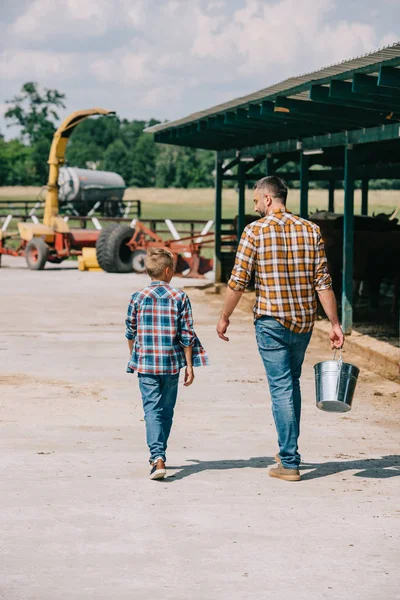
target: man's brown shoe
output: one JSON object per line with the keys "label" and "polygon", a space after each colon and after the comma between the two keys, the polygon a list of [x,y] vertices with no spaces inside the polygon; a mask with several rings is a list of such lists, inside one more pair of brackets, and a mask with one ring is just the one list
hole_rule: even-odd
{"label": "man's brown shoe", "polygon": [[159,458],[155,460],[151,466],[150,477],[151,480],[155,480],[162,479],[166,476],[165,461],[161,458]]}
{"label": "man's brown shoe", "polygon": [[300,481],[300,474],[298,469],[286,469],[279,463],[276,467],[269,469],[269,476],[288,481]]}
{"label": "man's brown shoe", "polygon": [[276,454],[274,458],[275,462],[279,464],[281,464],[281,460],[279,454]]}

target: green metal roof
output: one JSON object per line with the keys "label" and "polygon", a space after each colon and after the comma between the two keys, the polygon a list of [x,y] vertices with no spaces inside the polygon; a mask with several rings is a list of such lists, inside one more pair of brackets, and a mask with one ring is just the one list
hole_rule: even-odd
{"label": "green metal roof", "polygon": [[335,138],[328,145],[365,142],[383,139],[399,138],[400,107],[400,42],[370,54],[334,65],[309,74],[294,77],[254,93],[196,113],[184,118],[150,127],[145,131],[154,133],[157,142],[217,150],[241,149],[261,145],[264,150],[277,152],[292,151],[301,147],[316,147],[312,140],[323,145],[327,144],[326,134],[335,134]]}

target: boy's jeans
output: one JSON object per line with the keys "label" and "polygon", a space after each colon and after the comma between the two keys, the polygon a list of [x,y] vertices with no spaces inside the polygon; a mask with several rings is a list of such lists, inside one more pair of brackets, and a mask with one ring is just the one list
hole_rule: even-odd
{"label": "boy's jeans", "polygon": [[305,353],[311,337],[312,332],[298,334],[289,330],[272,317],[265,316],[256,320],[255,328],[258,347],[266,371],[272,402],[272,410],[278,435],[279,455],[284,468],[295,469],[299,467],[301,457],[298,451],[298,439],[300,431],[301,399],[300,384],[299,380]]}
{"label": "boy's jeans", "polygon": [[145,416],[147,442],[150,452],[150,462],[152,462],[157,458],[162,458],[165,462],[166,456],[167,443],[170,433],[177,396],[179,376],[179,373],[175,375],[152,375],[139,373],[138,375],[140,388]]}

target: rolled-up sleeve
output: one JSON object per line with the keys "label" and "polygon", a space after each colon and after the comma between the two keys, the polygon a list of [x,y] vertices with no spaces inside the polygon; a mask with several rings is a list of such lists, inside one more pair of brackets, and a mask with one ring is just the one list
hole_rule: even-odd
{"label": "rolled-up sleeve", "polygon": [[331,277],[328,270],[327,261],[324,245],[324,243],[318,227],[317,238],[315,260],[314,283],[314,287],[316,291],[320,291],[332,288],[332,282]]}
{"label": "rolled-up sleeve", "polygon": [[185,293],[182,300],[179,315],[179,341],[183,347],[187,347],[192,346],[196,339],[196,335],[194,329],[192,312],[190,300]]}
{"label": "rolled-up sleeve", "polygon": [[137,318],[136,316],[137,310],[135,298],[136,294],[133,294],[129,303],[128,308],[127,315],[125,323],[126,326],[125,337],[130,340],[135,340],[137,333]]}
{"label": "rolled-up sleeve", "polygon": [[244,230],[240,240],[239,246],[236,255],[235,264],[230,277],[228,285],[233,291],[243,291],[247,286],[251,278],[255,258],[257,250],[257,241],[252,226],[248,225]]}

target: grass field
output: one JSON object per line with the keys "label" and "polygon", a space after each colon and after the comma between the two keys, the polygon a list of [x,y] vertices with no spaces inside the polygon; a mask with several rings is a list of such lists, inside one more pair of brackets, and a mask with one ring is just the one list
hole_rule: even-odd
{"label": "grass field", "polygon": [[[172,220],[185,219],[212,219],[214,215],[214,204],[215,194],[214,189],[181,189],[169,188],[165,189],[151,188],[130,188],[125,191],[124,200],[137,199],[142,200],[142,218],[168,218]],[[382,212],[391,213],[400,205],[400,190],[374,190],[369,192],[369,214]],[[31,200],[36,199],[41,188],[29,187],[0,187],[0,199]],[[237,214],[237,192],[233,189],[223,190],[223,218],[231,218]],[[328,201],[328,190],[310,190],[309,197],[310,212],[327,209]],[[293,190],[289,192],[288,207],[292,212],[297,213],[299,209],[299,190]],[[336,190],[335,195],[335,212],[343,212],[343,190]],[[252,190],[246,190],[246,213],[253,213]],[[360,213],[361,201],[361,192],[356,189],[355,196],[356,213]]]}

